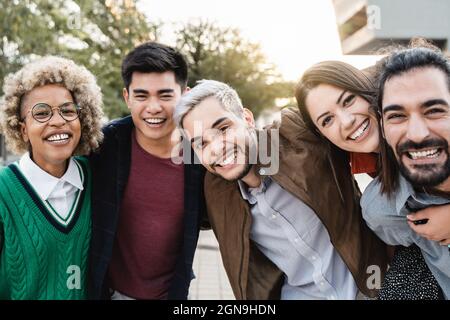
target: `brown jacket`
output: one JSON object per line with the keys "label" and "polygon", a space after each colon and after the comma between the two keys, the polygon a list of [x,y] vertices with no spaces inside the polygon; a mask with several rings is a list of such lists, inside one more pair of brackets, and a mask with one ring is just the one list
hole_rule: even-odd
{"label": "brown jacket", "polygon": [[[374,298],[376,291],[368,289],[366,282],[371,273],[367,273],[367,267],[371,265],[380,265],[383,278],[387,263],[386,247],[366,225],[362,218],[359,203],[360,193],[351,174],[347,158],[334,156],[331,160],[328,144],[307,129],[299,113],[292,109],[285,109],[282,113],[281,125],[275,124],[269,128],[279,128],[280,150],[280,160],[279,171],[271,177],[287,191],[296,196],[313,209],[329,232],[331,241],[353,275],[360,290],[365,294]],[[279,299],[283,282],[283,273],[267,258],[260,252],[249,237],[252,220],[249,205],[241,196],[237,182],[230,182],[208,173],[205,178],[205,193],[210,224],[218,240],[223,262],[236,299]],[[262,166],[257,165],[258,172]]]}

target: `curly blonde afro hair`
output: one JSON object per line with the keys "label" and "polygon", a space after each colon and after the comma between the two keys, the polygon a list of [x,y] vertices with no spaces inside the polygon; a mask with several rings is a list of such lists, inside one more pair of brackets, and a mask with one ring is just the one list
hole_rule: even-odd
{"label": "curly blonde afro hair", "polygon": [[70,91],[77,105],[81,107],[79,119],[81,124],[81,139],[73,155],[86,155],[97,148],[103,137],[101,129],[103,113],[102,106],[102,94],[93,74],[84,67],[76,64],[71,60],[65,58],[53,56],[46,56],[24,66],[17,72],[6,76],[3,87],[4,95],[0,105],[0,126],[4,135],[8,149],[17,154],[22,154],[30,149],[29,143],[23,140],[21,132],[21,121],[20,117],[21,99],[34,88],[49,84],[59,84]]}

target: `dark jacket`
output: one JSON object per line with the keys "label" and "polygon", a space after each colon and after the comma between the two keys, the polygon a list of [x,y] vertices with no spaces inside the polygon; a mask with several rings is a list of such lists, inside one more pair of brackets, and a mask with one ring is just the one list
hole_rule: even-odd
{"label": "dark jacket", "polygon": [[[129,175],[131,159],[131,136],[134,126],[131,116],[110,122],[103,128],[104,140],[98,151],[89,156],[92,170],[92,235],[90,255],[89,280],[89,299],[109,299],[108,284],[106,280],[108,268],[111,259],[121,204]],[[187,299],[190,283],[193,277],[192,266],[195,249],[197,244],[200,222],[205,214],[205,208],[203,190],[204,170],[201,165],[187,164],[185,168],[184,207],[184,231],[182,248],[176,264],[176,271],[169,290],[168,299]],[[185,153],[185,164],[187,158],[194,153]],[[185,150],[191,150],[189,146]]]}
{"label": "dark jacket", "polygon": [[[327,229],[332,243],[352,274],[360,290],[365,294],[372,297],[376,296],[376,290],[368,288],[366,282],[373,273],[368,273],[367,268],[371,265],[379,265],[383,278],[387,265],[387,253],[386,246],[366,225],[362,217],[359,202],[360,192],[351,174],[347,157],[336,157],[331,160],[327,145],[307,128],[298,112],[287,109],[282,112],[281,127],[277,124],[271,128],[279,128],[279,171],[271,177],[282,187],[312,208]],[[283,282],[283,272],[259,251],[257,247],[250,239],[250,232],[252,217],[248,203],[241,197],[237,182],[230,182],[208,173],[205,178],[205,193],[210,223],[218,240],[223,261],[233,291],[237,299],[279,299]],[[264,168],[260,165],[256,165],[257,172]]]}

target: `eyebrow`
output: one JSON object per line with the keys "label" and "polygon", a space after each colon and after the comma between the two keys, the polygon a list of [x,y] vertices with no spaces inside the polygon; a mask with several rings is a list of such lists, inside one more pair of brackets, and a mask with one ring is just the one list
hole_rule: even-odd
{"label": "eyebrow", "polygon": [[442,99],[432,99],[425,102],[421,105],[421,108],[427,108],[436,105],[444,105],[448,107],[450,107],[449,106],[448,102]]}
{"label": "eyebrow", "polygon": [[160,94],[169,93],[173,93],[174,91],[174,89],[160,89],[162,90],[158,90],[157,93]]}
{"label": "eyebrow", "polygon": [[402,106],[397,104],[392,104],[394,105],[389,105],[382,109],[382,113],[383,115],[391,111],[397,111],[404,110],[404,106],[403,108]]}
{"label": "eyebrow", "polygon": [[[139,89],[133,89],[133,93],[136,94],[149,94],[149,91],[144,89]],[[162,89],[157,91],[157,94],[161,95],[162,94],[169,93],[173,93],[174,91],[174,89]]]}
{"label": "eyebrow", "polygon": [[136,94],[149,94],[149,91],[148,91],[144,89],[133,89],[133,93]]}
{"label": "eyebrow", "polygon": [[[218,126],[225,121],[228,120],[228,117],[223,117],[218,119],[212,124],[211,128],[214,128]],[[197,140],[202,139],[202,136],[198,136],[191,139],[191,144],[195,143]]]}
{"label": "eyebrow", "polygon": [[229,119],[227,118],[229,117],[223,117],[221,118],[220,118],[213,123],[211,127],[212,128],[214,128],[218,126],[223,122]]}

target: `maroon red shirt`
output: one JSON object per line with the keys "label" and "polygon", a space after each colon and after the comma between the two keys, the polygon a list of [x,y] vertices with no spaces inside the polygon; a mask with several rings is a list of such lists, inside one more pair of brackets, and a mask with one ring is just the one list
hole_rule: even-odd
{"label": "maroon red shirt", "polygon": [[110,287],[130,297],[140,299],[166,299],[170,283],[175,271],[176,260],[181,249],[183,230],[184,196],[184,166],[174,164],[170,159],[161,159],[146,152],[137,142],[133,131],[132,138],[132,149],[130,173],[125,191],[121,209],[118,227],[109,272]]}

